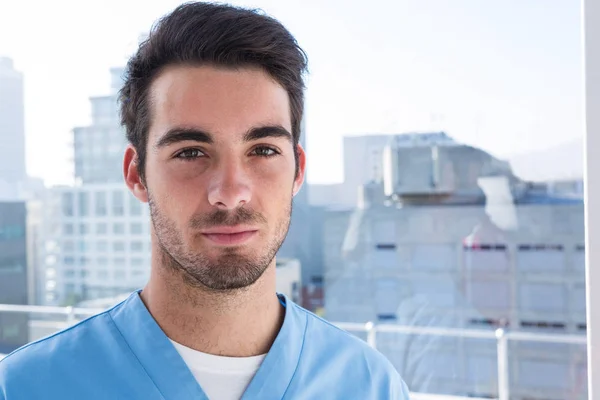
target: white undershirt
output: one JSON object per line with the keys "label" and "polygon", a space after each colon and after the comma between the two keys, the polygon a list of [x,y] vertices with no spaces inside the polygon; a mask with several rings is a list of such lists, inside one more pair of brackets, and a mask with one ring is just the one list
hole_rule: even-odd
{"label": "white undershirt", "polygon": [[210,400],[238,400],[240,399],[265,358],[266,354],[252,357],[228,357],[218,356],[200,352],[180,344],[171,340],[176,349],[193,374],[198,383]]}

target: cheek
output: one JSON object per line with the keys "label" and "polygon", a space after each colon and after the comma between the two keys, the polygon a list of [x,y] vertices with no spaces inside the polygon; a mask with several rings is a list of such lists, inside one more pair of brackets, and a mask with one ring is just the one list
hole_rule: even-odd
{"label": "cheek", "polygon": [[257,196],[261,199],[261,203],[265,202],[276,211],[281,208],[285,202],[291,201],[293,185],[293,181],[292,174],[282,174],[281,171],[268,171],[270,172],[258,175],[254,180],[253,196]]}
{"label": "cheek", "polygon": [[275,190],[279,191],[287,187],[291,188],[295,175],[295,164],[291,163],[287,159],[281,158],[278,163],[271,160],[263,160],[253,165],[252,169],[254,172],[255,179],[273,186]]}

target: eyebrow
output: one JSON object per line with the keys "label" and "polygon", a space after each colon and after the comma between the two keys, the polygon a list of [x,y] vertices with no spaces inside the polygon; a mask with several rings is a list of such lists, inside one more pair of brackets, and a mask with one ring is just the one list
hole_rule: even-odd
{"label": "eyebrow", "polygon": [[212,137],[210,134],[198,129],[192,128],[173,128],[168,131],[162,136],[155,146],[157,149],[171,145],[171,144],[183,141],[193,141],[211,144],[214,142]]}
{"label": "eyebrow", "polygon": [[[166,132],[156,144],[155,148],[159,149],[181,141],[192,141],[210,144],[214,143],[213,137],[211,134],[196,128],[173,128]],[[286,129],[279,125],[253,127],[243,135],[243,142],[249,142],[269,137],[274,138],[286,138],[292,142],[292,134]]]}
{"label": "eyebrow", "polygon": [[283,127],[279,125],[275,125],[271,126],[262,126],[250,129],[244,136],[243,139],[244,142],[248,142],[257,140],[269,137],[274,138],[278,138],[283,137],[288,139],[292,142],[292,134],[287,130]]}

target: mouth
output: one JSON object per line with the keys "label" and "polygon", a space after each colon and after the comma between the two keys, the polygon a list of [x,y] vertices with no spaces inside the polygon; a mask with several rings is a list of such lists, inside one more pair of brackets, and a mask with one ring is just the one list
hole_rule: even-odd
{"label": "mouth", "polygon": [[202,233],[203,236],[215,244],[220,245],[241,245],[248,241],[257,234],[258,230],[256,228],[235,226],[233,227],[224,227],[216,227],[205,230]]}

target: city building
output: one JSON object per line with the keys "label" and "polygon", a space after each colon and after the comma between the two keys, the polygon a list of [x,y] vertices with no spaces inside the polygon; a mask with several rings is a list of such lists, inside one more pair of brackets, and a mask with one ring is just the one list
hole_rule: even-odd
{"label": "city building", "polygon": [[43,261],[40,249],[44,247],[42,234],[44,210],[42,205],[46,192],[43,180],[29,177],[26,172],[24,114],[24,96],[23,75],[14,68],[13,60],[6,57],[0,57],[0,204],[25,204],[26,231],[27,275],[28,284],[26,290],[28,298],[25,304],[40,304],[42,293],[39,289],[43,279]]}
{"label": "city building", "polygon": [[[309,309],[313,310],[322,305],[323,300],[322,291],[322,278],[323,274],[322,259],[322,249],[319,241],[321,229],[321,222],[318,216],[319,212],[309,202],[310,185],[305,182],[303,186],[293,199],[291,221],[289,230],[285,240],[277,254],[277,258],[288,258],[297,259],[301,266],[301,288],[299,288],[303,300],[300,304]],[[303,123],[301,127],[300,145],[306,150],[306,134]]]}
{"label": "city building", "polygon": [[[494,330],[500,327],[516,331],[563,334],[586,332],[584,256],[585,252],[583,202],[581,196],[557,194],[551,185],[526,183],[515,177],[508,164],[480,150],[445,140],[417,146],[398,145],[393,139],[383,152],[382,180],[362,185],[356,206],[328,210],[324,221],[325,315],[331,321],[373,322],[414,326]],[[454,339],[432,335],[381,334],[376,345],[394,364],[413,391],[468,396],[497,397],[497,352],[495,343],[474,339]],[[521,342],[510,345],[511,399],[568,398],[574,393],[585,395],[586,353],[584,346],[531,343]]]}
{"label": "city building", "polygon": [[58,228],[57,235],[46,243],[46,304],[74,304],[80,301],[113,296],[142,287],[149,277],[150,269],[150,254],[149,209],[133,196],[125,185],[121,183],[92,184],[73,187],[60,187],[52,190],[55,202],[60,208],[54,212],[53,222]]}
{"label": "city building", "polygon": [[[28,271],[27,248],[27,210],[25,202],[0,202],[0,304],[10,304],[23,305],[28,304]],[[27,343],[29,338],[28,327],[28,315],[20,314],[0,313],[0,352],[5,354]]]}
{"label": "city building", "polygon": [[141,287],[149,276],[150,265],[149,211],[130,193],[123,181],[122,160],[127,140],[119,119],[117,99],[123,76],[123,68],[112,68],[111,72],[111,86],[109,95],[91,97],[91,124],[73,129],[75,185],[52,188],[45,205],[48,229],[45,238],[45,304],[54,305],[75,304],[81,301],[112,296]]}
{"label": "city building", "polygon": [[125,148],[127,144],[124,128],[120,126],[117,97],[122,83],[123,68],[112,68],[111,73],[111,90],[109,95],[91,97],[91,122],[90,126],[77,127],[73,129],[74,149],[75,177],[77,182],[84,185],[93,184],[101,184],[115,182],[123,182],[122,161]]}
{"label": "city building", "polygon": [[26,180],[24,112],[24,96],[23,75],[14,68],[13,61],[9,58],[0,56],[0,192],[17,192],[17,185]]}
{"label": "city building", "polygon": [[383,151],[391,141],[395,141],[395,145],[412,148],[427,146],[431,143],[443,143],[448,146],[455,142],[445,132],[432,132],[430,133],[409,133],[397,135],[376,135],[346,136],[343,140],[343,156],[344,176],[343,183],[310,185],[309,201],[310,205],[330,207],[334,205],[338,206],[353,207],[357,205],[359,187],[368,182],[381,182],[383,178]]}

